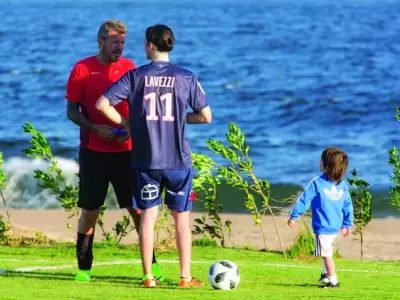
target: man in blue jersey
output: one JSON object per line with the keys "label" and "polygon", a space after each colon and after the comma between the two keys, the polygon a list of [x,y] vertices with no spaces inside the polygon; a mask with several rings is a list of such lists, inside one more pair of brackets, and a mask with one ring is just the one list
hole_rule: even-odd
{"label": "man in blue jersey", "polygon": [[314,178],[309,184],[298,200],[290,215],[290,217],[287,223],[287,227],[293,227],[300,216],[302,216],[308,209],[311,205],[312,219],[312,225],[315,235],[315,256],[319,256],[323,258],[322,265],[322,272],[319,282],[322,283],[324,288],[336,288],[340,286],[336,276],[335,265],[333,259],[333,243],[339,231],[346,237],[350,235],[354,217],[352,202],[347,184],[344,179],[348,166],[348,155],[342,150],[335,147],[328,147],[322,153],[320,163],[320,168],[322,175]]}
{"label": "man in blue jersey", "polygon": [[[206,95],[199,82],[192,72],[170,63],[168,54],[173,48],[175,40],[171,29],[164,25],[156,25],[146,29],[145,47],[146,57],[152,61],[148,64],[128,72],[99,98],[96,104],[96,108],[112,121],[121,125],[132,138],[134,142],[132,153],[132,164],[136,177],[133,188],[138,208],[142,210],[142,218],[139,235],[144,275],[144,286],[150,287],[156,284],[151,271],[152,254],[154,241],[154,228],[158,213],[158,207],[161,203],[161,193],[164,187],[166,191],[165,204],[171,209],[176,226],[176,239],[180,260],[180,287],[194,287],[203,285],[201,281],[191,276],[191,214],[192,204],[189,198],[192,185],[192,166],[191,153],[185,131],[186,123],[193,124],[211,123],[212,117],[211,110],[208,104]],[[113,107],[125,99],[129,100],[130,122],[123,118]],[[187,112],[188,105],[192,108],[193,112]]]}

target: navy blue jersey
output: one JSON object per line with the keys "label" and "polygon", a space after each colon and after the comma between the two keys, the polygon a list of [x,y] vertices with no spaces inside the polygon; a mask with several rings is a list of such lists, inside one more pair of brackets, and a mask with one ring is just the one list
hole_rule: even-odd
{"label": "navy blue jersey", "polygon": [[208,106],[206,95],[193,73],[168,62],[152,62],[127,73],[103,94],[114,106],[126,99],[129,103],[130,127],[133,144],[132,155],[132,168],[155,169],[184,169],[192,167],[191,153],[185,132],[187,108],[188,104],[196,114]]}

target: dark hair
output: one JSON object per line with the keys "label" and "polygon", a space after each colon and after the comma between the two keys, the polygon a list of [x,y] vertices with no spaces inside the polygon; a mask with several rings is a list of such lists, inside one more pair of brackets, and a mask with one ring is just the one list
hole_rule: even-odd
{"label": "dark hair", "polygon": [[347,170],[348,164],[348,157],[346,153],[342,150],[338,148],[334,147],[328,147],[322,152],[321,159],[323,163],[324,171],[328,178],[330,180],[338,184],[343,178]]}
{"label": "dark hair", "polygon": [[148,27],[146,31],[146,37],[147,41],[152,43],[156,46],[158,51],[163,52],[170,52],[173,48],[174,42],[175,44],[175,39],[172,31],[168,26],[164,25],[153,25],[155,26]]}

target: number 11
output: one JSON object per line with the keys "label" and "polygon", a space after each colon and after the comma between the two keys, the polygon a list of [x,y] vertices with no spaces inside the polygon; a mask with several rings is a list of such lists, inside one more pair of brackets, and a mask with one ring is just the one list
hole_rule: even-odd
{"label": "number 11", "polygon": [[[146,120],[151,121],[157,121],[159,120],[159,116],[157,115],[156,108],[157,95],[156,92],[151,92],[153,93],[146,94],[144,97],[145,100],[150,102],[149,105],[149,113],[146,117]],[[169,122],[174,121],[174,117],[172,114],[172,93],[167,93],[165,94],[164,94],[159,97],[161,101],[165,101],[166,105],[165,106],[165,114],[166,115],[162,116],[162,121],[166,121]]]}

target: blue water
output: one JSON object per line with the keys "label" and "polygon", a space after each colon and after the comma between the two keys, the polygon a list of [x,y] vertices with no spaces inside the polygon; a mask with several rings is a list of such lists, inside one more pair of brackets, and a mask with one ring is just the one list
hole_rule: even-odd
{"label": "blue water", "polygon": [[0,3],[0,47],[1,51],[0,78],[0,151],[4,153],[6,164],[14,157],[22,157],[21,150],[28,145],[29,136],[23,133],[21,126],[29,120],[51,140],[52,149],[57,155],[71,160],[76,159],[78,147],[78,128],[66,119],[64,93],[68,75],[75,62],[97,52],[96,36],[99,25],[108,18],[120,19],[127,24],[129,32],[125,54],[139,65],[147,63],[143,51],[144,30],[147,26],[157,23],[165,23],[174,29],[177,42],[171,58],[174,62],[195,72],[207,93],[215,117],[211,125],[189,126],[189,138],[193,151],[210,154],[204,141],[209,138],[224,140],[229,122],[236,122],[246,134],[258,175],[271,181],[305,185],[318,171],[320,153],[328,145],[340,146],[350,155],[350,168],[358,169],[360,176],[370,181],[372,189],[387,188],[390,183],[390,169],[386,151],[393,146],[400,146],[399,132],[400,126],[395,117],[395,108],[399,106],[400,50],[400,1],[240,1],[236,0],[206,1],[5,1]]}

